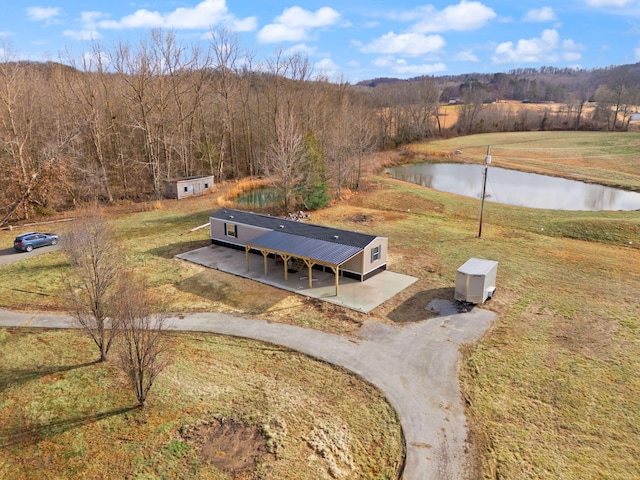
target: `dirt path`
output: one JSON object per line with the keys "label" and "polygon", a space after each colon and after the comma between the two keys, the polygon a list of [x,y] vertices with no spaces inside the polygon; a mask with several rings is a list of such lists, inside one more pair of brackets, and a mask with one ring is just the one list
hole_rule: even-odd
{"label": "dirt path", "polygon": [[[466,313],[458,313],[450,301],[436,300],[429,306],[440,312],[439,316],[426,321],[396,326],[384,325],[373,321],[364,323],[355,339],[294,326],[215,313],[181,314],[170,319],[170,328],[175,330],[211,332],[255,339],[285,346],[350,370],[380,388],[398,413],[405,437],[407,453],[403,479],[408,480],[474,479],[467,444],[467,428],[457,378],[460,345],[476,342],[490,326],[496,316],[492,312],[476,308]],[[53,328],[69,328],[75,326],[69,317],[43,314],[27,314],[0,310],[0,326],[21,326]]]}

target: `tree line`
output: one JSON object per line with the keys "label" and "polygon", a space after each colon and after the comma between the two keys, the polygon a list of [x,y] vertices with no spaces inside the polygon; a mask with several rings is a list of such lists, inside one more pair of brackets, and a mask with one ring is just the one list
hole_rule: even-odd
{"label": "tree line", "polygon": [[[548,71],[454,77],[422,77],[408,81],[389,81],[352,85],[345,81],[332,81],[314,72],[306,56],[276,52],[271,58],[257,61],[251,52],[243,50],[227,31],[212,31],[207,46],[181,43],[172,32],[153,30],[137,44],[123,42],[108,47],[95,42],[90,52],[78,57],[68,54],[55,62],[39,63],[19,62],[8,44],[3,49],[5,58],[0,63],[0,226],[91,202],[105,203],[161,197],[166,180],[197,175],[214,175],[217,181],[256,176],[270,177],[281,192],[285,211],[298,207],[319,208],[346,189],[359,189],[364,157],[373,151],[430,138],[479,132],[558,128],[623,130],[639,95],[634,69],[613,69],[595,72]],[[487,101],[508,98],[536,101],[551,99],[564,105],[560,112],[508,114],[488,107]],[[462,98],[457,122],[447,126],[442,107],[451,96]],[[594,101],[598,104],[587,117],[584,106]]]}

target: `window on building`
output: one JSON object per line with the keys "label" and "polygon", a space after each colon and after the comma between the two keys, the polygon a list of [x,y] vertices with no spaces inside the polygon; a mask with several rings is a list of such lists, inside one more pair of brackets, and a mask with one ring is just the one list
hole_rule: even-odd
{"label": "window on building", "polygon": [[225,232],[226,236],[235,237],[237,237],[237,229],[235,224],[225,224]]}
{"label": "window on building", "polygon": [[188,192],[188,188],[186,185],[184,188],[184,192]]}
{"label": "window on building", "polygon": [[381,246],[379,245],[374,247],[373,247],[371,251],[371,263],[375,262],[381,258]]}
{"label": "window on building", "polygon": [[208,183],[204,183],[204,188],[207,189],[209,188],[209,184]]}

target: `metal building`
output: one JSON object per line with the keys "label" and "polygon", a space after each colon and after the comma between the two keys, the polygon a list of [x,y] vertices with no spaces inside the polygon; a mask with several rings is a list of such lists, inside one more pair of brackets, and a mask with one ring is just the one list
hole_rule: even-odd
{"label": "metal building", "polygon": [[498,262],[479,258],[471,258],[460,267],[458,268],[456,276],[454,298],[456,300],[469,303],[480,304],[484,303],[487,299],[492,297],[496,288],[496,279]]}
{"label": "metal building", "polygon": [[214,182],[214,176],[193,176],[191,177],[184,177],[165,181],[164,186],[164,194],[166,198],[170,198],[181,199],[193,196],[201,195],[213,190]]}

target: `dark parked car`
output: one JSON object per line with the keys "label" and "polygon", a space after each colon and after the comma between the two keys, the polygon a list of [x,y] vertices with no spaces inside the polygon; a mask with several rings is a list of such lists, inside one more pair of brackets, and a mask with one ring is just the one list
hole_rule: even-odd
{"label": "dark parked car", "polygon": [[58,235],[51,233],[47,233],[29,232],[16,237],[14,241],[14,249],[17,251],[23,251],[30,252],[35,248],[50,245],[56,245],[59,239]]}

